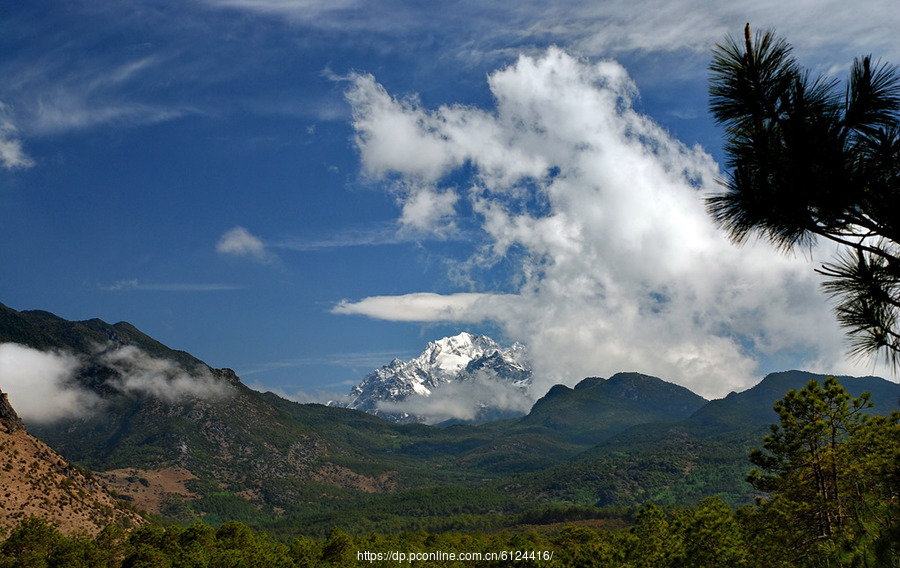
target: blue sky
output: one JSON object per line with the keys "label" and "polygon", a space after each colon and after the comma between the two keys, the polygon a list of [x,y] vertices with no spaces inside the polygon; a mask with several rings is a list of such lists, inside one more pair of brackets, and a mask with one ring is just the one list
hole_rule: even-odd
{"label": "blue sky", "polygon": [[884,368],[844,358],[846,347],[812,269],[830,255],[825,248],[786,258],[763,244],[735,248],[715,230],[703,214],[701,196],[714,189],[721,159],[721,133],[707,116],[706,69],[712,46],[750,21],[755,29],[774,28],[795,45],[797,58],[817,72],[843,77],[854,56],[869,54],[898,63],[900,14],[892,1],[713,2],[693,0],[612,2],[387,2],[355,0],[223,0],[52,2],[8,2],[0,16],[0,301],[16,309],[46,309],[68,319],[126,320],[172,347],[188,351],[216,367],[233,367],[246,383],[310,400],[345,392],[376,366],[420,353],[426,342],[465,330],[528,344],[534,356],[538,387],[626,370],[654,374],[714,397],[749,386],[767,372],[790,368],[891,376]]}

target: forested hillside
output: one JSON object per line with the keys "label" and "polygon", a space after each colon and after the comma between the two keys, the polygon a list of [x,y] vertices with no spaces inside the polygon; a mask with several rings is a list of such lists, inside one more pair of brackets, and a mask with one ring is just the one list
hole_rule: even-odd
{"label": "forested hillside", "polygon": [[474,425],[433,426],[396,424],[360,411],[294,402],[247,388],[232,371],[212,369],[188,354],[172,350],[124,323],[70,322],[44,312],[16,312],[5,307],[0,330],[7,344],[45,354],[47,347],[72,356],[71,387],[94,396],[90,414],[37,423],[33,429],[70,459],[98,471],[96,476],[168,529],[156,526],[126,534],[109,529],[96,538],[71,539],[38,520],[27,520],[11,534],[1,550],[11,563],[15,551],[43,547],[52,564],[79,555],[137,566],[147,558],[166,558],[176,566],[185,557],[200,554],[205,565],[220,565],[224,558],[269,558],[284,565],[355,565],[354,551],[434,551],[437,542],[467,553],[528,549],[553,552],[542,564],[568,566],[606,557],[613,565],[681,565],[698,556],[697,538],[711,542],[711,561],[761,563],[763,558],[781,558],[785,566],[813,557],[883,558],[892,553],[900,463],[897,404],[900,386],[875,377],[837,379],[796,371],[772,374],[753,388],[712,402],[661,379],[632,372],[586,379],[574,387],[554,386],[524,417]]}

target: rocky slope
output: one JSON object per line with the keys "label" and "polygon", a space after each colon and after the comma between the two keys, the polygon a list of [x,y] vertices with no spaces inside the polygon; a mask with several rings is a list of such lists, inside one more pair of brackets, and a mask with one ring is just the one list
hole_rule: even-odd
{"label": "rocky slope", "polygon": [[145,524],[143,518],[112,495],[90,474],[78,469],[41,441],[28,433],[19,417],[8,401],[7,394],[0,392],[0,464],[0,528],[14,528],[23,518],[36,516],[48,521],[64,533],[87,532],[93,536],[110,524],[117,524],[125,529]]}

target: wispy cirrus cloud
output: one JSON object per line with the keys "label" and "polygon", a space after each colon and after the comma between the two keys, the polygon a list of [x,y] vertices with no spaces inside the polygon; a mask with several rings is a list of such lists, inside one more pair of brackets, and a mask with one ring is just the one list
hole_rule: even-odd
{"label": "wispy cirrus cloud", "polygon": [[9,116],[9,112],[7,106],[0,102],[0,165],[9,170],[29,168],[34,165],[34,161],[24,152],[21,141],[19,138],[18,131]]}
{"label": "wispy cirrus cloud", "polygon": [[[449,229],[449,224],[441,227],[442,230],[436,231],[433,223],[438,217],[423,215],[420,222],[410,224],[401,219],[394,221],[368,224],[364,226],[349,226],[335,232],[314,237],[292,237],[270,242],[268,247],[302,252],[351,247],[387,246],[434,240],[447,241],[467,241],[473,238],[472,233],[455,226]],[[406,201],[404,196],[400,201]]]}
{"label": "wispy cirrus cloud", "polygon": [[407,238],[400,234],[396,222],[376,224],[364,227],[349,227],[339,232],[311,237],[291,237],[272,243],[271,247],[301,252],[349,247],[393,245],[408,242]]}
{"label": "wispy cirrus cloud", "polygon": [[102,286],[102,289],[109,291],[145,291],[168,292],[206,292],[229,291],[242,289],[243,287],[238,285],[215,283],[149,283],[141,282],[137,279],[118,280],[110,285]]}
{"label": "wispy cirrus cloud", "polygon": [[72,61],[64,48],[60,48],[52,58],[48,56],[38,60],[25,59],[7,64],[6,73],[14,79],[3,89],[4,95],[16,99],[23,128],[30,135],[55,135],[107,125],[130,126],[163,122],[202,112],[197,107],[184,103],[163,102],[160,98],[140,94],[153,76],[158,76],[165,64],[160,58],[149,56],[118,61],[105,57],[84,61]]}
{"label": "wispy cirrus cloud", "polygon": [[[533,52],[552,44],[567,45],[571,51],[594,57],[675,53],[692,77],[705,66],[709,48],[727,33],[737,33],[747,20],[758,28],[773,27],[790,39],[804,56],[814,59],[825,50],[838,50],[848,64],[851,56],[872,52],[889,60],[900,60],[900,49],[891,32],[900,25],[900,16],[879,0],[860,0],[850,9],[844,1],[822,0],[816,4],[816,26],[808,26],[809,8],[802,4],[786,6],[773,0],[737,5],[696,0],[674,0],[662,6],[655,0],[588,3],[571,0],[549,4],[535,0],[486,4],[469,0],[455,1],[438,11],[428,4],[385,2],[293,0],[196,0],[173,12],[149,6],[72,7],[48,16],[44,26],[23,32],[45,38],[41,51],[31,49],[25,39],[6,47],[16,55],[0,65],[0,70],[8,78],[0,88],[0,99],[15,104],[22,118],[16,123],[25,136],[58,134],[105,125],[126,126],[164,122],[199,113],[214,116],[227,110],[209,102],[217,98],[208,89],[223,79],[252,75],[259,67],[246,50],[224,57],[230,64],[205,54],[233,48],[242,42],[221,43],[222,35],[240,39],[260,32],[256,25],[268,25],[289,36],[280,23],[322,31],[322,35],[303,37],[304,45],[350,44],[364,31],[368,43],[384,53],[413,51],[411,47],[427,42],[434,61],[454,60],[465,65],[508,61],[520,52]],[[319,98],[298,104],[285,97],[254,97],[257,111],[296,114],[300,108],[329,120],[343,116],[342,110]],[[261,17],[249,25],[245,22],[219,27],[223,20],[209,15],[225,11],[238,11]],[[54,24],[54,17],[84,22],[79,36],[62,34]],[[111,36],[135,36],[126,50],[104,50]],[[254,44],[265,59],[279,56],[279,47]]]}
{"label": "wispy cirrus cloud", "polygon": [[867,53],[876,47],[886,58],[896,60],[900,54],[893,32],[900,24],[900,15],[883,0],[860,0],[851,7],[843,0],[818,0],[814,6],[816,26],[808,25],[814,7],[804,3],[786,5],[778,0],[763,0],[749,4],[692,0],[674,0],[661,4],[656,0],[635,0],[631,2],[583,2],[576,0],[565,0],[549,4],[539,0],[504,0],[487,4],[474,0],[456,0],[435,11],[426,4],[411,3],[310,0],[303,1],[199,0],[203,5],[220,9],[235,9],[283,19],[294,24],[329,30],[344,30],[349,33],[362,29],[392,37],[416,37],[426,30],[452,30],[455,56],[482,59],[493,53],[506,53],[555,44],[568,46],[573,50],[590,56],[609,56],[628,52],[665,53],[688,51],[706,58],[710,46],[729,32],[736,33],[748,21],[758,28],[775,27],[793,41],[804,52],[812,56],[821,50],[838,48],[854,55]]}
{"label": "wispy cirrus cloud", "polygon": [[[391,350],[356,352],[343,352],[329,353],[314,357],[295,358],[259,363],[240,369],[238,374],[242,377],[256,375],[279,369],[288,369],[319,366],[337,366],[352,369],[359,369],[366,373],[373,368],[377,368],[398,357],[411,357],[415,355],[411,352],[406,352],[402,350],[395,349]],[[356,384],[356,379],[344,384],[349,385]]]}
{"label": "wispy cirrus cloud", "polygon": [[204,3],[215,7],[239,9],[280,16],[300,21],[317,21],[329,14],[339,14],[346,11],[364,7],[367,3],[360,0],[333,0],[329,1],[311,0],[200,0]]}

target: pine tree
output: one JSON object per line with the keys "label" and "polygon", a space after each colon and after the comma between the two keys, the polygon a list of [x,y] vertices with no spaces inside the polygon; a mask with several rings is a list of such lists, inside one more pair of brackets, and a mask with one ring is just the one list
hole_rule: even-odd
{"label": "pine tree", "polygon": [[725,151],[729,173],[721,191],[707,199],[707,208],[714,221],[738,244],[759,235],[785,251],[810,246],[820,237],[842,245],[841,254],[818,270],[825,277],[824,288],[837,299],[836,316],[851,338],[855,355],[883,354],[895,368],[900,368],[900,216],[900,80],[895,67],[865,57],[856,60],[845,87],[826,77],[814,78],[795,61],[790,44],[768,32],[751,37],[748,23],[742,43],[732,38],[716,46],[710,68],[710,108],[715,120],[726,128]]}

